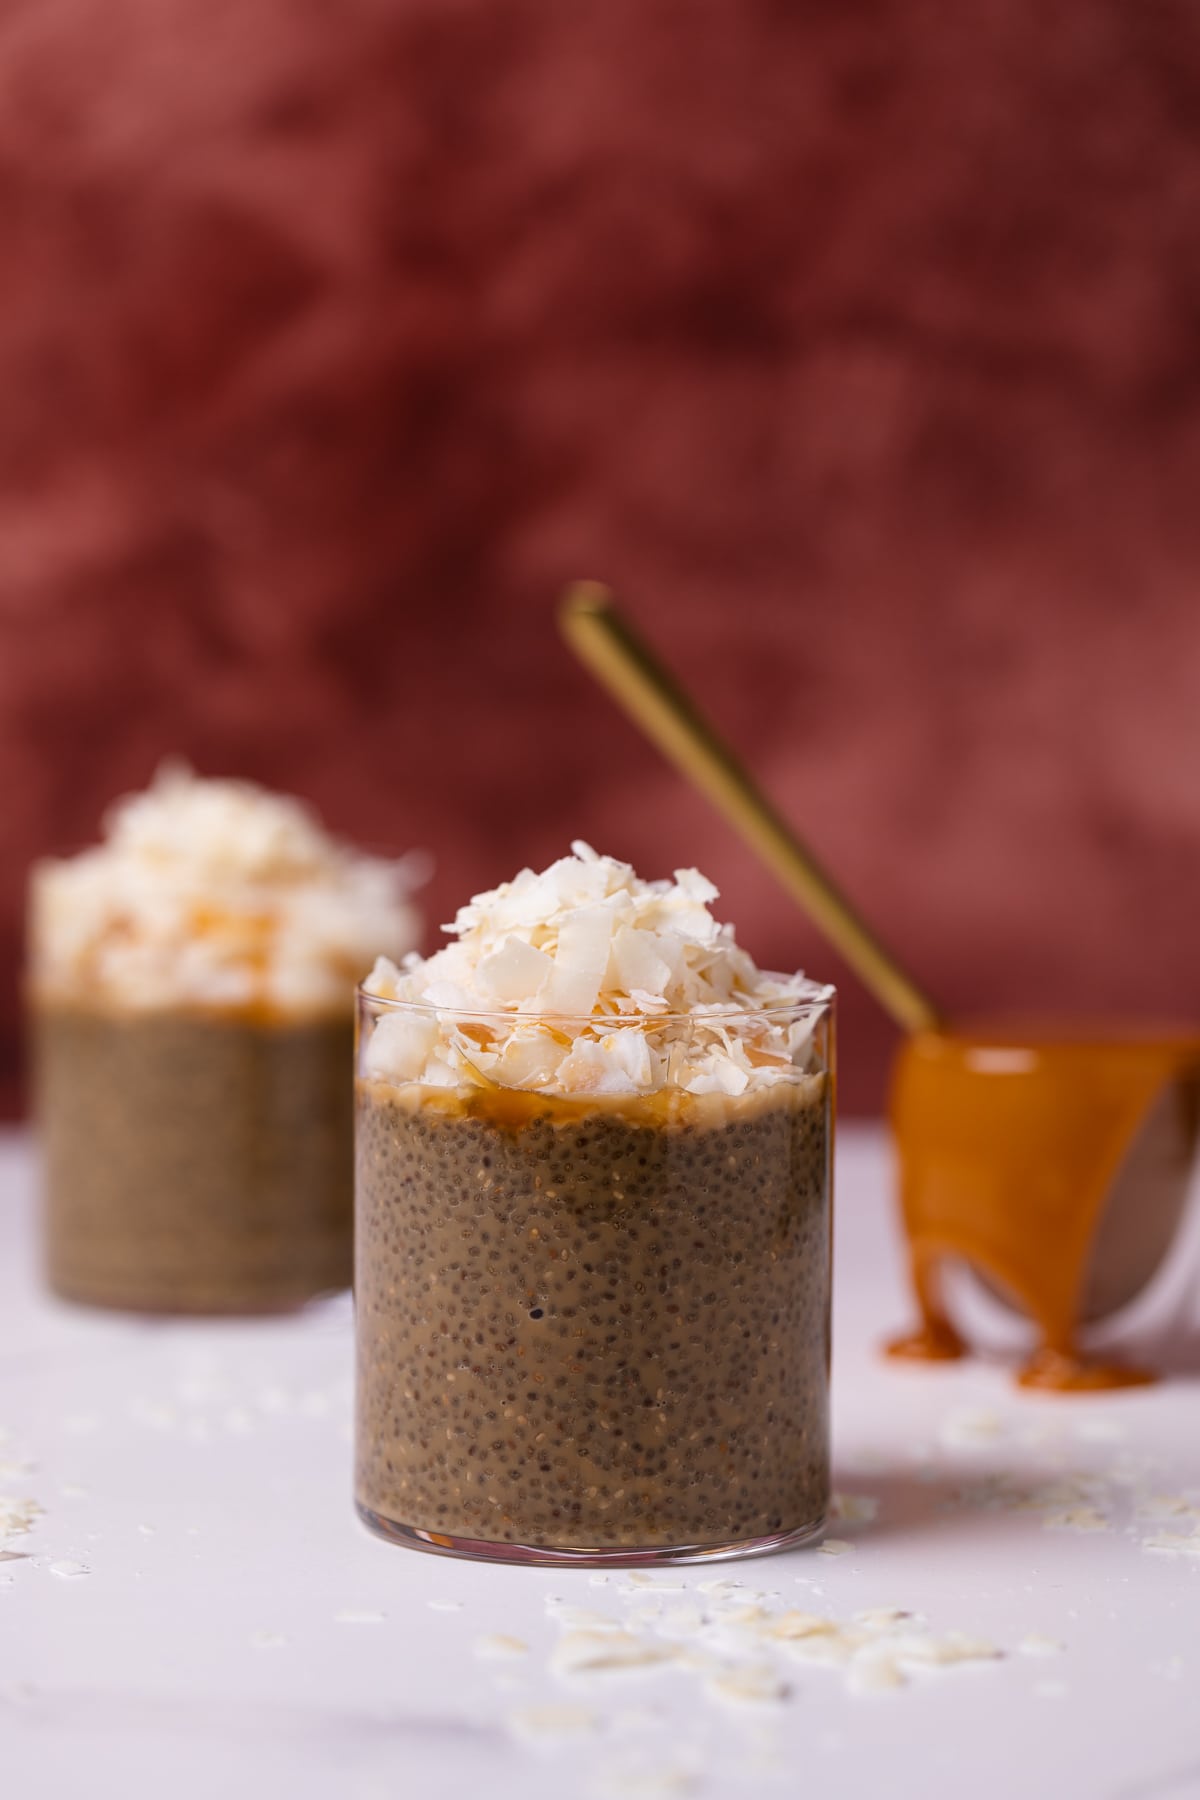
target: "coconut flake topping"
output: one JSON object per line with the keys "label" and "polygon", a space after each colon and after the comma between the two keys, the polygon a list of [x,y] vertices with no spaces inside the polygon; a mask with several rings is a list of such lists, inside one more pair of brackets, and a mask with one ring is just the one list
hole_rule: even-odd
{"label": "coconut flake topping", "polygon": [[428,959],[410,955],[400,967],[381,957],[364,986],[368,994],[408,1006],[380,1014],[361,1052],[364,1076],[449,1089],[498,1086],[580,1096],[646,1094],[665,1088],[730,1095],[800,1077],[813,1066],[809,1046],[818,1006],[833,992],[802,977],[763,973],[709,909],[719,890],[695,869],[677,870],[673,881],[641,881],[630,867],[575,841],[571,853],[539,874],[525,868],[513,880],[472,899],[444,929],[456,939]]}
{"label": "coconut flake topping", "polygon": [[188,1004],[233,1008],[259,1004],[287,1013],[348,1011],[355,983],[382,945],[399,957],[414,948],[421,922],[408,897],[424,877],[423,857],[389,861],[362,855],[332,838],[303,803],[244,781],[199,778],[181,763],[161,767],[148,791],[120,799],[104,820],[104,843],[68,860],[45,860],[34,868],[31,887],[31,974],[37,994],[146,1009]]}

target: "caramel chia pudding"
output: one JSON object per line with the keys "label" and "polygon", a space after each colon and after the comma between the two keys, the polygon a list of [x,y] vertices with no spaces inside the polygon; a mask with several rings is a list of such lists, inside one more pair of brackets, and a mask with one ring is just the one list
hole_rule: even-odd
{"label": "caramel chia pudding", "polygon": [[299,802],[242,782],[199,779],[182,767],[167,767],[146,792],[117,803],[98,848],[35,868],[31,888],[29,989],[36,1107],[43,1151],[45,1252],[50,1285],[64,1297],[96,1305],[160,1312],[276,1311],[348,1284],[352,1270],[353,988],[385,939],[401,956],[417,942],[419,922],[408,897],[418,875],[417,865],[366,857],[334,841]]}
{"label": "caramel chia pudding", "polygon": [[823,1528],[829,1489],[828,1405],[831,1248],[832,988],[760,971],[709,909],[717,891],[694,869],[655,883],[577,843],[571,856],[474,899],[449,928],[456,940],[428,959],[380,960],[360,993],[356,1140],[357,1502],[363,1520],[386,1537],[425,1548],[500,1560],[634,1563],[752,1553],[808,1540]]}

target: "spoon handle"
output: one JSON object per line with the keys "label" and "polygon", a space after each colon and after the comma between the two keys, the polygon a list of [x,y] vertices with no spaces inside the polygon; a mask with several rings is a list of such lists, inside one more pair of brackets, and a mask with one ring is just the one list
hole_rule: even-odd
{"label": "spoon handle", "polygon": [[767,799],[743,765],[613,605],[610,591],[598,583],[578,582],[565,591],[560,614],[561,631],[581,661],[685,777],[716,806],[846,960],[883,1007],[904,1030],[936,1030],[941,1022],[933,1003],[884,945]]}

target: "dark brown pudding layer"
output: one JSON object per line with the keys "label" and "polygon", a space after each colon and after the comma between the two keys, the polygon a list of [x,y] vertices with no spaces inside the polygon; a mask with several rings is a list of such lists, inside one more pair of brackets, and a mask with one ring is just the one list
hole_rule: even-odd
{"label": "dark brown pudding layer", "polygon": [[676,1097],[673,1118],[662,1103],[553,1102],[527,1095],[450,1095],[358,1083],[356,1291],[358,1350],[357,1495],[360,1505],[386,1522],[443,1536],[558,1549],[720,1545],[819,1525],[827,1505],[830,1228],[828,1081],[823,1076],[743,1102]]}
{"label": "dark brown pudding layer", "polygon": [[87,1303],[139,1310],[201,1313],[276,1310],[348,1285],[352,1259],[352,1024],[342,1019],[285,1024],[198,1014],[103,1014],[43,1005],[34,1008],[36,1087],[45,1164],[45,1229],[49,1281],[58,1294]]}

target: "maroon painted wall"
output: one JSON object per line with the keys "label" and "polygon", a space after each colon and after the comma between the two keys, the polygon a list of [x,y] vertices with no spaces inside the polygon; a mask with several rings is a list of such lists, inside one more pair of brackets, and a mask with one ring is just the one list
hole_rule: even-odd
{"label": "maroon painted wall", "polygon": [[[792,908],[571,665],[550,623],[556,587],[581,572],[610,578],[806,832],[949,1008],[1200,1014],[1200,16],[1192,7],[1097,0],[786,5],[756,1],[485,4],[485,0],[174,0],[6,0],[0,20],[0,1022],[5,1073],[15,1068],[21,894],[29,857],[86,841],[101,806],[172,749],[309,794],[338,828],[385,847],[421,842],[437,852],[433,923],[468,892],[585,835],[651,873],[698,861],[760,959],[843,975]],[[845,980],[842,1093],[854,1108],[877,1105],[891,1034],[872,1004]]]}

